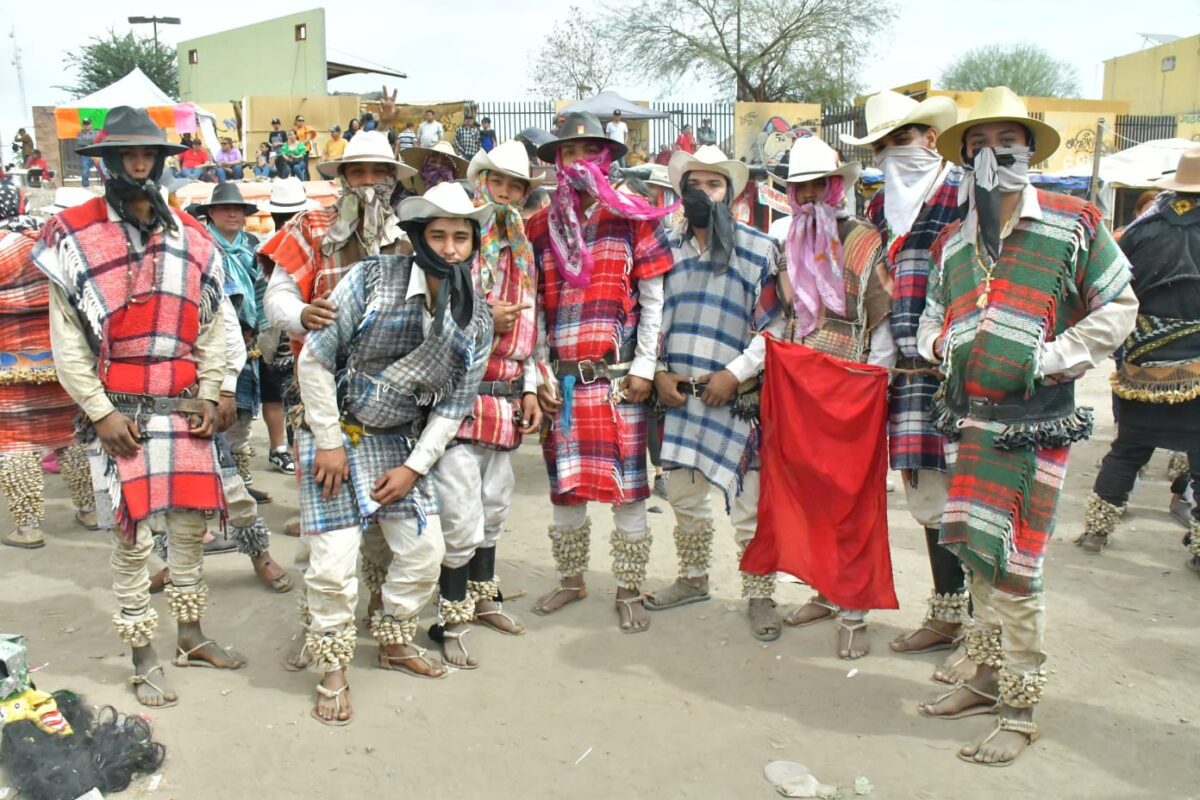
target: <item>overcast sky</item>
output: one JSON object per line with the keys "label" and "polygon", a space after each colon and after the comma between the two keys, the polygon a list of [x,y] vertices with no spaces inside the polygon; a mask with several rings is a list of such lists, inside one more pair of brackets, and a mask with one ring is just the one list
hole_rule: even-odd
{"label": "overcast sky", "polygon": [[[936,76],[960,52],[982,44],[1032,42],[1076,67],[1086,98],[1102,95],[1103,60],[1142,48],[1141,33],[1170,33],[1187,36],[1200,32],[1200,0],[973,0],[910,0],[899,5],[901,15],[891,30],[879,37],[862,79],[872,91]],[[410,79],[400,82],[400,100],[417,102],[467,98],[497,100],[529,97],[527,57],[570,4],[564,0],[464,0],[446,3],[405,0],[382,3],[342,3],[326,11],[328,58],[335,60],[367,59],[407,73]],[[152,14],[182,17],[182,25],[160,27],[160,41],[167,44],[315,7],[313,0],[279,0],[258,4],[222,3],[217,5],[141,0],[56,0],[51,16],[40,3],[5,1],[0,33],[0,136],[9,141],[17,126],[29,122],[29,109],[22,109],[16,73],[9,65],[13,55],[12,29],[19,45],[28,105],[50,105],[69,99],[53,85],[72,82],[63,65],[63,51],[105,31],[101,19],[121,20],[115,30],[125,32],[127,16]],[[670,98],[696,101],[712,99],[702,87],[684,85],[666,96],[653,83],[614,86],[632,99]],[[330,82],[330,91],[377,91],[381,78],[353,75]],[[574,0],[582,8],[597,8],[603,0]],[[484,48],[491,42],[500,44],[500,56]],[[138,29],[149,36],[149,25]]]}

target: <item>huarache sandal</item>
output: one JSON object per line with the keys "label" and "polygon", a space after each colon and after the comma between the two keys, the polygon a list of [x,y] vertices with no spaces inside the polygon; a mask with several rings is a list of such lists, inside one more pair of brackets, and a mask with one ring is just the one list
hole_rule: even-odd
{"label": "huarache sandal", "polygon": [[[554,591],[544,598],[544,602],[539,601],[530,609],[536,614],[543,616],[547,616],[560,610],[565,606],[583,599],[587,597],[587,591],[586,586],[572,587],[561,583]],[[574,593],[575,597],[554,608],[547,608],[548,603],[557,597],[560,592]]]}
{"label": "huarache sandal", "polygon": [[623,634],[634,634],[644,632],[651,628],[648,619],[641,627],[637,626],[632,610],[633,604],[642,604],[644,609],[644,602],[645,596],[641,594],[626,598],[617,597],[616,602],[621,623],[618,627]]}
{"label": "huarache sandal", "polygon": [[[523,635],[526,631],[525,625],[504,611],[502,603],[496,602],[497,608],[493,610],[483,611],[476,611],[475,621],[505,635],[516,636]],[[512,626],[512,630],[507,629],[488,619],[490,617],[498,617],[504,619]]]}
{"label": "huarache sandal", "polygon": [[[784,622],[790,626],[797,627],[805,627],[836,618],[839,610],[836,606],[829,603],[818,595],[814,595],[807,603],[786,616]],[[798,615],[807,608],[814,606],[822,608],[826,611],[813,619],[798,621]]]}
{"label": "huarache sandal", "polygon": [[24,549],[37,549],[45,546],[45,541],[43,535],[38,527],[31,527],[25,530],[15,529],[0,539],[0,543],[9,546]]}
{"label": "huarache sandal", "polygon": [[869,654],[869,647],[856,655],[855,646],[855,636],[861,631],[867,630],[868,625],[865,620],[859,620],[852,622],[845,619],[839,619],[838,624],[840,629],[847,632],[848,636],[846,644],[844,648],[839,648],[838,655],[841,660],[854,660],[864,657]]}
{"label": "huarache sandal", "polygon": [[[1013,764],[1027,748],[1040,739],[1040,729],[1036,723],[1028,720],[1017,720],[999,717],[996,728],[985,738],[976,745],[967,746],[959,750],[958,757],[962,760],[972,764],[990,767],[1007,767]],[[1023,735],[1026,740],[1025,745],[1021,747],[1011,759],[1002,761],[986,762],[977,760],[976,756],[980,750],[1002,731],[1014,732]]]}
{"label": "huarache sandal", "polygon": [[349,689],[348,683],[335,690],[330,689],[318,683],[316,689],[319,695],[335,702],[335,716],[331,719],[326,719],[318,714],[316,708],[311,709],[310,714],[313,718],[326,725],[339,727],[348,725],[354,718],[340,719],[341,707],[341,695]]}
{"label": "huarache sandal", "polygon": [[644,605],[649,611],[660,611],[709,600],[711,596],[706,583],[702,586],[697,586],[684,579],[678,579],[674,583],[660,591],[647,594]]}
{"label": "huarache sandal", "polygon": [[[950,634],[932,627],[924,623],[920,628],[900,636],[889,643],[890,649],[894,652],[906,655],[914,655],[925,654],[947,650],[956,647],[961,638],[959,634]],[[909,648],[904,646],[921,634],[923,631],[938,636],[938,640],[931,644],[920,648]]]}
{"label": "huarache sandal", "polygon": [[[961,683],[949,691],[938,697],[931,703],[923,703],[918,705],[918,711],[923,717],[938,719],[955,720],[973,716],[996,713],[1000,705],[999,698],[977,689],[966,683]],[[987,702],[977,703],[957,712],[946,714],[940,714],[930,713],[930,709],[954,695],[959,689],[964,689]]]}
{"label": "huarache sandal", "polygon": [[472,629],[468,628],[461,631],[452,631],[444,629],[440,632],[443,639],[448,638],[454,640],[463,654],[465,663],[461,664],[457,664],[447,661],[443,654],[443,664],[449,668],[468,670],[473,670],[478,668],[479,662],[472,657],[467,649],[463,640],[465,636]]}
{"label": "huarache sandal", "polygon": [[432,675],[426,674],[416,671],[403,662],[419,660],[432,669],[438,665],[427,657],[427,651],[423,648],[409,644],[417,650],[417,654],[405,656],[391,656],[381,647],[378,653],[378,664],[381,668],[392,671],[399,671],[422,679],[444,679],[448,673],[444,668],[442,674]]}
{"label": "huarache sandal", "polygon": [[[142,685],[146,685],[158,692],[163,697],[163,701],[160,705],[153,706],[143,703],[141,704],[149,708],[158,709],[172,707],[178,705],[178,697],[171,699],[167,699],[168,692],[150,679],[150,676],[157,671],[165,677],[165,674],[161,665],[155,665],[148,670],[143,674],[135,674],[129,678],[130,685],[135,688],[135,698],[136,696],[136,687]],[[139,703],[143,702],[139,699]]]}
{"label": "huarache sandal", "polygon": [[244,658],[238,667],[218,667],[207,660],[202,658],[191,658],[195,653],[209,645],[213,645],[226,654],[232,659],[236,660],[240,657],[234,651],[221,648],[214,640],[208,639],[187,651],[177,645],[177,653],[173,663],[178,667],[197,667],[219,669],[239,669],[245,666],[246,662]]}

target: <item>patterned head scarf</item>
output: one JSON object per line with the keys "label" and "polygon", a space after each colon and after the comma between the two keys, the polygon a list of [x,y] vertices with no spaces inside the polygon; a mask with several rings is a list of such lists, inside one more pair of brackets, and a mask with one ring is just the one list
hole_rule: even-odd
{"label": "patterned head scarf", "polygon": [[[483,293],[488,293],[495,284],[495,273],[503,247],[507,245],[511,251],[515,267],[520,274],[532,274],[534,259],[532,247],[526,235],[520,207],[513,205],[502,205],[495,203],[495,215],[482,227],[480,249],[480,287]],[[487,185],[488,170],[481,170],[476,181],[476,206],[494,202]]]}
{"label": "patterned head scarf", "polygon": [[959,188],[959,207],[963,215],[962,233],[965,240],[973,245],[981,244],[993,262],[999,258],[1001,233],[1004,223],[1000,216],[1000,194],[1022,191],[1029,183],[1028,171],[1032,146],[1017,146],[1004,148],[983,147],[963,163],[965,174]]}
{"label": "patterned head scarf", "polygon": [[643,198],[617,191],[610,184],[607,177],[613,158],[611,149],[606,147],[601,153],[580,159],[567,168],[562,164],[561,149],[556,152],[557,187],[548,212],[549,229],[551,248],[559,265],[559,269],[567,283],[575,287],[584,287],[589,283],[593,265],[593,257],[585,242],[582,228],[580,194],[589,194],[602,206],[614,214],[628,219],[645,220],[659,219],[675,212],[679,203],[663,208],[652,206]]}
{"label": "patterned head scarf", "polygon": [[452,163],[444,156],[434,152],[426,158],[420,170],[420,177],[426,191],[441,183],[456,180],[456,172]]}
{"label": "patterned head scarf", "polygon": [[843,252],[838,232],[837,220],[848,215],[844,208],[844,178],[830,175],[827,179],[823,196],[817,202],[800,204],[797,199],[798,184],[789,184],[788,197],[792,218],[786,241],[786,258],[787,274],[793,290],[797,334],[805,337],[817,327],[823,305],[838,314],[845,313],[845,290],[842,276]]}
{"label": "patterned head scarf", "polygon": [[371,186],[351,187],[343,174],[338,176],[341,192],[336,202],[337,218],[326,234],[321,246],[322,253],[328,256],[340,249],[358,230],[360,215],[362,220],[361,239],[366,255],[378,254],[382,246],[398,237],[398,222],[390,202],[396,183],[394,175]]}

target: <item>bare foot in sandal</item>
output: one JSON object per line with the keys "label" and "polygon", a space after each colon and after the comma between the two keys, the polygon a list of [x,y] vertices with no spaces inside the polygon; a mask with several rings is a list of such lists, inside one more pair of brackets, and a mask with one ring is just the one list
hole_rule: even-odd
{"label": "bare foot in sandal", "polygon": [[246,665],[246,659],[239,654],[221,647],[214,641],[205,636],[199,623],[179,623],[178,629],[176,666],[208,666],[219,669],[240,669]]}
{"label": "bare foot in sandal", "polygon": [[353,714],[345,668],[340,668],[326,673],[317,688],[318,696],[316,704],[311,713],[316,718],[324,724],[333,725],[346,725],[351,719]]}
{"label": "bare foot in sandal", "polygon": [[178,697],[167,680],[156,653],[151,645],[132,648],[132,657],[134,668],[134,676],[129,679],[139,703],[150,708],[164,708],[177,704]]}
{"label": "bare foot in sandal", "polygon": [[475,621],[507,635],[519,636],[525,632],[526,626],[518,619],[503,609],[502,603],[494,600],[479,599],[476,604],[475,611]]}
{"label": "bare foot in sandal", "polygon": [[620,629],[624,633],[639,633],[648,630],[651,621],[644,605],[644,595],[636,590],[618,587],[616,597],[616,607],[618,611]]}
{"label": "bare foot in sandal", "polygon": [[954,685],[968,681],[976,674],[977,665],[968,658],[965,642],[960,642],[959,646],[947,657],[941,666],[936,669],[932,675],[932,680],[949,685]]}
{"label": "bare foot in sandal", "polygon": [[950,719],[956,719],[972,715],[992,713],[998,702],[998,672],[993,668],[981,667],[971,681],[962,684],[931,702],[919,704],[918,711],[922,716]]}
{"label": "bare foot in sandal", "polygon": [[920,654],[953,648],[961,635],[961,624],[930,619],[926,621],[922,627],[899,636],[888,645],[893,651],[904,654]]}
{"label": "bare foot in sandal", "polygon": [[748,602],[748,613],[752,634],[758,641],[772,641],[778,639],[781,634],[780,620],[775,601],[770,598],[750,598]]}
{"label": "bare foot in sandal", "polygon": [[1015,762],[1025,749],[1040,738],[1040,730],[1033,721],[1031,708],[1015,708],[1002,704],[999,709],[997,724],[988,734],[976,742],[959,749],[959,759],[987,766],[1000,767],[1008,766]]}
{"label": "bare foot in sandal", "polygon": [[807,603],[788,614],[784,621],[791,626],[801,627],[836,618],[838,609],[820,594],[815,594]]}
{"label": "bare foot in sandal", "polygon": [[447,673],[445,666],[437,659],[428,656],[425,650],[414,645],[391,644],[380,646],[378,661],[382,668],[394,671],[406,672],[414,676],[435,679],[444,677]]}
{"label": "bare foot in sandal", "polygon": [[307,649],[307,639],[305,630],[302,628],[292,641],[292,648],[283,658],[283,666],[290,671],[300,671],[306,669],[312,662],[312,658]]}
{"label": "bare foot in sandal", "polygon": [[562,579],[558,587],[538,599],[532,608],[534,613],[543,616],[555,613],[568,604],[587,598],[587,590],[582,576],[569,576]]}
{"label": "bare foot in sandal", "polygon": [[290,576],[284,568],[274,561],[269,552],[265,550],[257,556],[251,556],[252,565],[259,578],[270,588],[277,592],[282,593],[290,591],[292,587],[292,582]]}
{"label": "bare foot in sandal", "polygon": [[843,617],[839,619],[837,649],[839,657],[843,660],[854,660],[863,657],[869,653],[870,648],[866,634],[867,624],[865,619]]}
{"label": "bare foot in sandal", "polygon": [[463,638],[471,629],[468,624],[445,625],[440,634],[443,661],[448,664],[461,669],[474,669],[478,667],[479,663],[477,658],[469,652]]}

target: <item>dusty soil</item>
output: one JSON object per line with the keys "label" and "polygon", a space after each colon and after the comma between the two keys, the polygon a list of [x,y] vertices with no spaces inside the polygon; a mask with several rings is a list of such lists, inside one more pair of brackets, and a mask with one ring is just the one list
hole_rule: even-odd
{"label": "dusty soil", "polygon": [[[1166,455],[1159,453],[1134,493],[1129,516],[1103,557],[1087,557],[1070,543],[1082,528],[1084,502],[1112,432],[1105,373],[1089,374],[1080,393],[1097,409],[1098,435],[1075,449],[1047,569],[1051,682],[1039,716],[1044,738],[1010,770],[965,765],[954,757],[955,749],[991,725],[988,720],[940,721],[918,717],[915,704],[940,692],[928,678],[939,656],[901,657],[889,652],[886,642],[921,619],[930,583],[921,530],[905,512],[901,492],[889,496],[892,550],[902,610],[871,614],[871,656],[850,665],[835,658],[833,625],[786,631],[776,643],[760,644],[749,635],[735,567],[732,528],[719,521],[711,602],[656,614],[648,634],[623,635],[617,631],[607,541],[612,522],[606,509],[596,509],[590,598],[548,619],[527,613],[533,597],[553,584],[553,567],[545,532],[550,512],[539,449],[527,445],[516,456],[519,490],[502,547],[500,569],[506,589],[530,592],[511,606],[530,624],[527,636],[511,639],[481,628],[471,636],[483,668],[434,683],[375,669],[373,642],[363,635],[351,677],[357,714],[349,728],[328,729],[309,717],[316,675],[281,670],[278,657],[298,627],[294,594],[275,596],[259,584],[244,556],[222,554],[205,565],[213,596],[206,630],[250,656],[250,666],[237,673],[167,668],[181,696],[180,705],[151,715],[169,754],[155,798],[338,798],[391,795],[512,798],[767,798],[775,795],[761,770],[772,759],[798,760],[850,798],[855,776],[868,776],[878,798],[1176,798],[1200,795],[1200,672],[1197,667],[1200,579],[1185,568],[1180,526],[1167,515]],[[0,630],[26,634],[40,687],[74,689],[92,701],[137,711],[128,685],[128,653],[112,632],[106,538],[74,527],[62,480],[48,475],[48,546],[40,551],[0,551]],[[661,586],[676,574],[669,507],[655,499],[650,586]],[[276,531],[296,505],[289,478],[269,471],[262,455],[259,485],[277,497],[263,512]],[[807,588],[783,584],[778,597],[784,606],[804,601]],[[271,550],[289,565],[296,541],[277,534]],[[157,641],[164,658],[172,641],[165,630]],[[149,793],[143,779],[126,796]],[[166,622],[166,605],[158,595],[153,602]]]}

